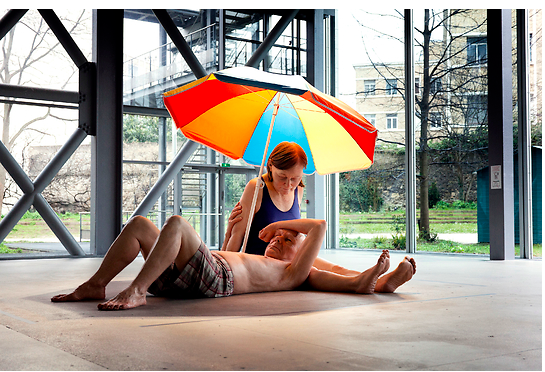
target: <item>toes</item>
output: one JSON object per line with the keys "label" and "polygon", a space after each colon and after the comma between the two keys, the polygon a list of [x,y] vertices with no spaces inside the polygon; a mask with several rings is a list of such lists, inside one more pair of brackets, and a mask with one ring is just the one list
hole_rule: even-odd
{"label": "toes", "polygon": [[413,275],[416,271],[416,263],[414,259],[412,258],[408,261],[412,264],[413,268]]}

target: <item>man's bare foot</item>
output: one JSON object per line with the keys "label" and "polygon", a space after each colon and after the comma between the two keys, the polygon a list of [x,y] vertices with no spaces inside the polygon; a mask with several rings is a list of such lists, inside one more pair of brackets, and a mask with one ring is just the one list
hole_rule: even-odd
{"label": "man's bare foot", "polygon": [[416,272],[416,263],[414,259],[407,256],[403,259],[395,270],[379,278],[375,288],[375,292],[388,293],[393,293],[397,288],[411,279]]}
{"label": "man's bare foot", "polygon": [[69,302],[87,300],[101,300],[105,298],[105,286],[94,285],[89,282],[85,282],[77,288],[72,293],[68,294],[60,294],[53,297],[51,299],[52,302]]}
{"label": "man's bare foot", "polygon": [[115,296],[115,297],[103,303],[98,304],[97,306],[99,310],[124,310],[134,308],[139,306],[146,305],[146,292],[142,293],[134,286],[130,286]]}
{"label": "man's bare foot", "polygon": [[380,276],[386,272],[389,268],[390,262],[389,250],[383,250],[383,252],[379,258],[377,264],[371,268],[365,271],[358,276],[358,286],[355,293],[370,294],[374,292],[377,281]]}

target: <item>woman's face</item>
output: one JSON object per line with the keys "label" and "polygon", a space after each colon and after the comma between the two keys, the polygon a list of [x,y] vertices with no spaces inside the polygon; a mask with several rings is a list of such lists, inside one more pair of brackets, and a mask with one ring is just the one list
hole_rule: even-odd
{"label": "woman's face", "polygon": [[303,174],[304,165],[300,164],[297,164],[292,167],[286,170],[282,170],[275,167],[271,164],[271,171],[273,178],[273,186],[278,193],[282,195],[288,195],[294,192],[295,189],[299,184],[302,178]]}

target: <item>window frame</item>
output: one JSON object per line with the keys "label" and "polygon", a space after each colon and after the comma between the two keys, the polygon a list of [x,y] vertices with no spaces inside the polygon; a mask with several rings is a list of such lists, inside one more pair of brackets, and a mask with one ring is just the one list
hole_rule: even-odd
{"label": "window frame", "polygon": [[[481,66],[486,64],[488,59],[487,38],[486,36],[468,36],[466,40],[467,42],[467,63],[471,65]],[[481,58],[481,52],[484,48],[484,54]]]}
{"label": "window frame", "polygon": [[395,114],[387,114],[386,117],[386,128],[387,130],[391,130],[398,129],[398,115],[397,113]]}
{"label": "window frame", "polygon": [[[375,95],[376,85],[376,80],[374,79],[364,79],[364,92],[365,96],[371,95]],[[372,83],[372,89],[368,89],[368,82],[370,86],[371,81]]]}
{"label": "window frame", "polygon": [[[385,93],[387,95],[397,95],[397,79],[385,79],[386,84]],[[390,83],[393,82],[394,84]]]}

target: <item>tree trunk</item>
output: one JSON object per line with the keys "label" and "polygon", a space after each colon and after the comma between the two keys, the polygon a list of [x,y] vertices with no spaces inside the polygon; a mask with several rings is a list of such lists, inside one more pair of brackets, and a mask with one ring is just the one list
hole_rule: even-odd
{"label": "tree trunk", "polygon": [[[11,104],[4,104],[3,130],[2,135],[2,142],[7,149],[7,150],[11,152],[9,136],[10,135],[9,131],[10,119],[11,110],[13,105]],[[6,177],[7,173],[4,167],[0,163],[0,213],[2,209],[5,190],[6,181]]]}
{"label": "tree trunk", "polygon": [[420,232],[430,232],[429,223],[429,198],[428,194],[429,186],[429,165],[428,142],[429,99],[431,86],[430,77],[430,61],[429,63],[431,30],[429,28],[429,11],[427,8],[424,15],[423,50],[423,87],[422,100],[420,105],[421,111],[420,155],[420,221],[419,228]]}

